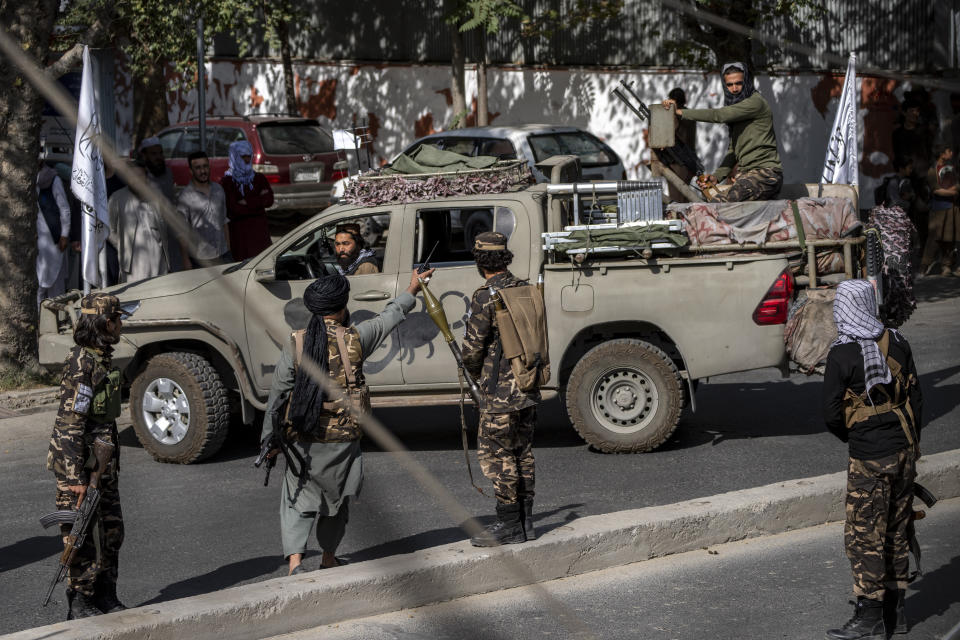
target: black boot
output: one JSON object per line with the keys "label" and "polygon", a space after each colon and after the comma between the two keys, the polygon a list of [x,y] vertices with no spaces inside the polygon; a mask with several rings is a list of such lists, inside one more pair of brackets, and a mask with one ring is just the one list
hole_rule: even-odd
{"label": "black boot", "polygon": [[893,627],[893,634],[904,634],[908,632],[908,626],[905,611],[905,590],[901,589],[888,589],[885,591],[884,604],[884,620],[888,628]]}
{"label": "black boot", "polygon": [[525,535],[527,541],[535,540],[537,536],[534,526],[533,519],[533,497],[528,497],[523,499],[522,524]]}
{"label": "black boot", "polygon": [[67,587],[66,593],[68,602],[68,609],[67,620],[77,619],[91,617],[101,615],[102,612],[94,605],[93,598],[73,590]]}
{"label": "black boot", "polygon": [[95,588],[93,600],[94,604],[103,614],[126,610],[128,608],[118,600],[116,592],[116,583],[98,580],[95,584]]}
{"label": "black boot", "polygon": [[489,547],[507,544],[521,543],[526,541],[521,520],[521,508],[519,502],[503,504],[498,503],[496,507],[497,521],[491,525],[487,526],[483,532],[477,536],[473,537],[470,541],[473,546],[484,547]]}
{"label": "black boot", "polygon": [[857,602],[853,617],[841,628],[828,630],[825,637],[829,640],[886,640],[886,631],[883,618],[883,602],[879,600],[871,600],[860,597]]}

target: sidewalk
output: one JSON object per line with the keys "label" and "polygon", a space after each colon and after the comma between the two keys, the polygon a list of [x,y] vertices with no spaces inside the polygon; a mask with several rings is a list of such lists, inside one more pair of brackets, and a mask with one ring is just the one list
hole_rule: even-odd
{"label": "sidewalk", "polygon": [[[826,629],[839,626],[850,617],[851,574],[843,549],[843,523],[838,522],[759,538],[754,538],[562,579],[327,625],[274,637],[269,640],[475,640],[542,640],[548,638],[595,640],[737,640],[752,639],[811,640],[823,638]],[[960,640],[960,556],[956,545],[960,516],[960,498],[940,501],[916,527],[923,552],[923,576],[907,588],[906,605],[910,640],[949,640],[952,628],[957,630],[952,640]]]}
{"label": "sidewalk", "polygon": [[[837,473],[765,486],[667,505],[582,518],[542,533],[538,541],[494,549],[473,549],[466,541],[422,551],[289,578],[281,578],[179,600],[170,601],[100,617],[30,629],[3,637],[12,640],[99,638],[105,640],[142,638],[253,639],[293,632],[332,623],[560,578],[675,554],[729,542],[801,529],[843,519],[845,474]],[[924,457],[919,464],[919,480],[942,500],[960,496],[960,449]]]}

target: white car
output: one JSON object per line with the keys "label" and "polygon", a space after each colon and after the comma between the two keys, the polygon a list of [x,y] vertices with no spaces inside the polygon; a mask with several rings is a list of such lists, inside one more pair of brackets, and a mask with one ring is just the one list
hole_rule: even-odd
{"label": "white car", "polygon": [[555,155],[576,155],[580,157],[584,180],[626,180],[625,169],[621,160],[609,146],[592,134],[572,126],[560,126],[541,124],[529,124],[513,126],[492,126],[457,129],[431,134],[415,141],[403,153],[410,155],[422,144],[431,144],[443,149],[470,156],[489,155],[505,159],[521,158],[526,160],[538,182],[548,182],[548,177],[534,167],[539,162]]}
{"label": "white car", "polygon": [[[537,182],[548,182],[549,178],[535,168],[537,163],[555,155],[576,155],[580,157],[584,180],[626,180],[626,173],[622,161],[610,147],[594,135],[576,127],[541,124],[475,127],[439,132],[420,138],[406,148],[402,153],[410,155],[423,144],[435,145],[442,149],[470,156],[490,155],[505,159],[520,158],[526,160]],[[333,190],[333,201],[339,200],[350,177],[335,183]]]}

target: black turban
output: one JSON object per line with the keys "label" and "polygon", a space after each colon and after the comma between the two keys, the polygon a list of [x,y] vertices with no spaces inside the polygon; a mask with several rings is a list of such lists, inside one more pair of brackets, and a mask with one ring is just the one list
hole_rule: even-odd
{"label": "black turban", "polygon": [[[335,314],[346,307],[349,295],[350,284],[346,277],[337,274],[321,277],[308,286],[303,295],[304,304],[312,315],[307,327],[303,347],[303,358],[309,357],[325,374],[328,370],[327,332],[323,317]],[[325,395],[322,388],[304,371],[303,367],[298,367],[290,399],[290,416],[297,431],[308,432],[318,423]]]}

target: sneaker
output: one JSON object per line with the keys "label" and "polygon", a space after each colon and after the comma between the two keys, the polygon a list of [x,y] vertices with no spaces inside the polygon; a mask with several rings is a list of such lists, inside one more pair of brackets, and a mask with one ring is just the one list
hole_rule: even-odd
{"label": "sneaker", "polygon": [[953,275],[953,273],[949,267],[945,266],[943,266],[940,275],[943,276],[949,276]]}

